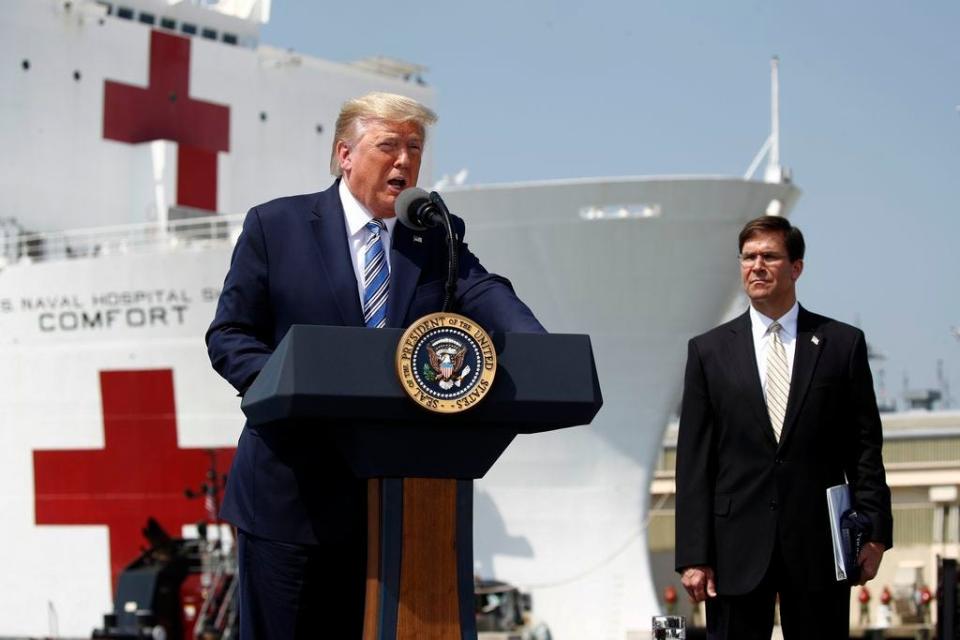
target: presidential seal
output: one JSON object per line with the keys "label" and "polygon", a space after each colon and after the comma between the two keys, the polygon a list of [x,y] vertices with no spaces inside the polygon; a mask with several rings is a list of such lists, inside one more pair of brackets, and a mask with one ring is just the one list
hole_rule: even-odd
{"label": "presidential seal", "polygon": [[403,334],[398,345],[396,360],[397,371],[405,391],[416,403],[429,410],[442,413],[455,413],[471,408],[484,397],[491,387],[497,368],[496,354],[491,338],[481,327],[466,317],[457,314],[438,312],[422,317],[414,322]]}

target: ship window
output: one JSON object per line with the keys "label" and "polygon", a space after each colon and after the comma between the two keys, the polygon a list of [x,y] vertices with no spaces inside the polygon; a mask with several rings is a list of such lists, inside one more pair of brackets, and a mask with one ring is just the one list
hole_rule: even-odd
{"label": "ship window", "polygon": [[181,23],[181,31],[186,34],[193,35],[197,34],[197,26],[193,24],[189,23]]}
{"label": "ship window", "polygon": [[171,30],[176,30],[177,23],[174,19],[166,17],[160,17],[160,27]]}
{"label": "ship window", "polygon": [[139,15],[139,21],[144,24],[153,25],[156,21],[155,15],[151,13],[141,12]]}
{"label": "ship window", "polygon": [[207,39],[216,40],[218,35],[216,30],[208,28],[203,28],[201,33],[202,37]]}
{"label": "ship window", "polygon": [[103,6],[106,10],[106,15],[113,15],[113,5],[109,2],[104,1],[100,0],[96,4]]}
{"label": "ship window", "polygon": [[662,209],[660,204],[635,203],[631,204],[597,206],[597,205],[582,207],[579,213],[581,220],[606,220],[659,218],[662,214]]}
{"label": "ship window", "polygon": [[134,11],[128,7],[118,6],[116,15],[120,18],[125,19],[132,20],[134,16]]}
{"label": "ship window", "polygon": [[238,39],[237,35],[230,33],[224,33],[222,36],[222,41],[228,44],[235,45],[238,43]]}

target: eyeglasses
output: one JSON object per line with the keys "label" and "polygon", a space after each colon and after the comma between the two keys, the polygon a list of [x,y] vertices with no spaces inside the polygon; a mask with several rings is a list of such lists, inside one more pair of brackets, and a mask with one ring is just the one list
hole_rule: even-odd
{"label": "eyeglasses", "polygon": [[783,254],[767,252],[761,253],[745,253],[739,254],[739,260],[742,266],[747,267],[752,266],[756,261],[759,258],[763,264],[767,264],[771,265],[780,263],[787,257]]}

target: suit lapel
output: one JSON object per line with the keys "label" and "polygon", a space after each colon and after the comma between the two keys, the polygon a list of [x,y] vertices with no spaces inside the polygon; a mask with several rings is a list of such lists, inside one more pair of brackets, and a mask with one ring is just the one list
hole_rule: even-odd
{"label": "suit lapel", "polygon": [[781,448],[793,431],[793,427],[807,392],[821,352],[825,345],[825,337],[818,333],[810,313],[801,306],[799,309],[793,371],[791,378],[790,390],[780,443]]}
{"label": "suit lapel", "polygon": [[339,179],[334,185],[319,195],[312,213],[314,217],[310,221],[323,269],[344,325],[349,326],[360,326],[364,324],[355,274],[349,248],[343,210],[338,191]]}
{"label": "suit lapel", "polygon": [[[391,242],[390,265],[390,286],[387,307],[387,327],[405,328],[405,320],[421,270],[423,262],[425,237],[419,232],[413,232],[398,222],[395,226]],[[415,236],[419,237],[419,241],[415,241]]]}
{"label": "suit lapel", "polygon": [[750,410],[754,412],[756,419],[752,421],[759,426],[771,444],[776,445],[763,393],[763,387],[759,374],[749,312],[749,310],[736,320],[731,329],[734,335],[732,360],[739,371],[737,379],[745,381]]}

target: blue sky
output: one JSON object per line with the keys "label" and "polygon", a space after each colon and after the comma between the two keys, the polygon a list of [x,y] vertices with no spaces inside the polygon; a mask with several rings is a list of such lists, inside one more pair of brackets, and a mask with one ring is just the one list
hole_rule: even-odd
{"label": "blue sky", "polygon": [[576,2],[522,1],[386,3],[378,0],[362,3],[275,2],[262,41],[339,62],[382,54],[428,66],[427,81],[437,89],[440,120],[432,140],[435,176],[468,168],[470,184],[563,177],[695,173],[742,175],[769,132],[769,58],[776,53],[781,59],[781,156],[804,193],[791,217],[808,238],[806,268],[799,287],[801,302],[811,309],[863,327],[871,343],[888,358],[874,364],[875,375],[882,368],[888,391],[897,396],[907,380],[911,388],[937,386],[937,360],[942,359],[956,408],[960,406],[960,343],[949,330],[960,323],[960,106],[960,2],[670,2],[612,1]]}

